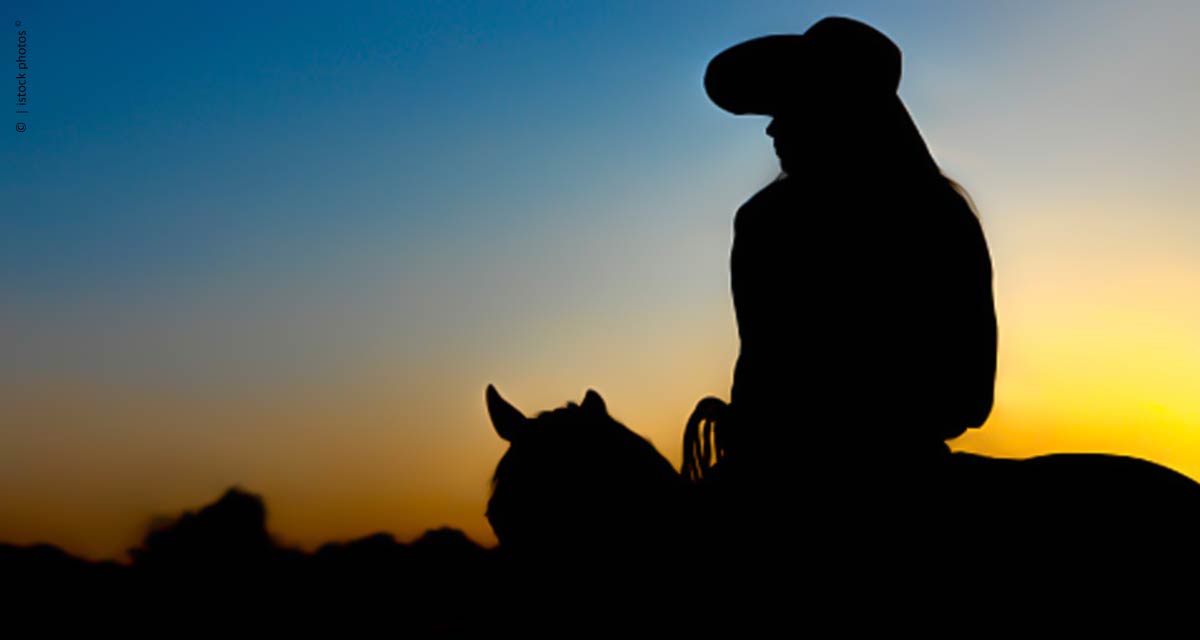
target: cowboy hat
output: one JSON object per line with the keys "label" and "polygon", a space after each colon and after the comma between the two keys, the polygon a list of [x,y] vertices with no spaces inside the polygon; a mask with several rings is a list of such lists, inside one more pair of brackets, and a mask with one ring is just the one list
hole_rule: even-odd
{"label": "cowboy hat", "polygon": [[764,36],[738,44],[723,51],[709,62],[704,79],[705,88],[711,100],[719,107],[736,115],[751,114],[773,115],[805,101],[887,97],[897,92],[901,71],[901,53],[897,45],[881,32],[859,21],[841,17],[828,17],[817,22],[803,34],[784,34]]}

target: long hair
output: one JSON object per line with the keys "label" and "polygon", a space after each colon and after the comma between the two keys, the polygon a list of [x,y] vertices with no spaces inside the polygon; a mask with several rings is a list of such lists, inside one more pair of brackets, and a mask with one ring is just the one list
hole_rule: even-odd
{"label": "long hair", "polygon": [[[823,156],[836,148],[847,146],[856,147],[863,157],[876,157],[880,159],[873,167],[875,175],[842,176],[844,179],[870,180],[879,178],[878,172],[885,172],[895,180],[922,183],[928,188],[930,179],[935,179],[961,197],[977,218],[978,210],[965,188],[942,172],[910,114],[898,95],[892,95],[884,100],[856,101],[852,103],[830,101],[837,106],[826,105],[815,117],[819,121],[814,128],[825,138],[825,149],[818,148],[812,152]],[[771,182],[777,182],[789,178],[787,171],[782,169]]]}
{"label": "long hair", "polygon": [[891,229],[905,229],[890,240],[908,251],[908,289],[892,301],[919,309],[909,319],[893,321],[896,343],[888,356],[908,361],[902,364],[911,375],[899,375],[891,382],[896,390],[894,401],[909,418],[922,421],[921,428],[940,441],[959,436],[967,429],[981,427],[993,405],[997,342],[997,328],[992,287],[992,263],[978,212],[967,190],[942,172],[906,108],[897,95],[886,104],[876,133],[887,146],[882,151],[900,198],[898,213],[905,218]]}

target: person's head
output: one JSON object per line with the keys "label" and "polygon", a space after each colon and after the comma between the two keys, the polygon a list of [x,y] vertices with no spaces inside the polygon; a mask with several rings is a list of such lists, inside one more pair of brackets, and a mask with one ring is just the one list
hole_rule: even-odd
{"label": "person's head", "polygon": [[936,175],[938,169],[923,140],[899,98],[893,96],[882,100],[862,98],[816,100],[804,105],[796,105],[773,114],[765,133],[771,138],[782,169],[786,174],[819,182],[910,178],[917,174]]}
{"label": "person's head", "polygon": [[842,176],[869,174],[892,169],[929,171],[933,162],[897,94],[901,69],[901,51],[886,35],[867,25],[847,18],[825,18],[800,35],[773,35],[754,39],[726,49],[709,62],[704,84],[712,101],[733,114],[761,114],[773,118],[766,132],[772,137],[784,171],[790,175],[809,175],[822,182]]}

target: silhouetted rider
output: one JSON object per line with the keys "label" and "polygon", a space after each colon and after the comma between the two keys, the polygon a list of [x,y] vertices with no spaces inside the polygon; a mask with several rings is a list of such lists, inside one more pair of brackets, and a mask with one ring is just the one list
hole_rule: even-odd
{"label": "silhouetted rider", "polygon": [[843,468],[850,456],[906,465],[948,452],[944,442],[984,423],[992,407],[997,343],[990,258],[980,224],[962,190],[941,173],[899,97],[900,51],[887,37],[867,25],[844,18],[826,18],[801,35],[773,35],[730,47],[710,61],[704,83],[716,105],[735,114],[761,114],[774,117],[768,128],[784,173],[745,203],[736,214],[731,262],[732,289],[741,346],[734,374],[730,424],[725,433],[728,468],[787,473]]}

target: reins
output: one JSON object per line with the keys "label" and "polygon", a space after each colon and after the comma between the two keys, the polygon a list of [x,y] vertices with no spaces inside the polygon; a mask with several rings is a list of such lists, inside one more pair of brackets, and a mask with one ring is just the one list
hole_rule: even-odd
{"label": "reins", "polygon": [[719,398],[708,396],[699,401],[688,420],[684,431],[682,473],[689,482],[697,484],[709,476],[714,465],[725,457],[726,451],[721,434],[728,412],[728,404]]}

